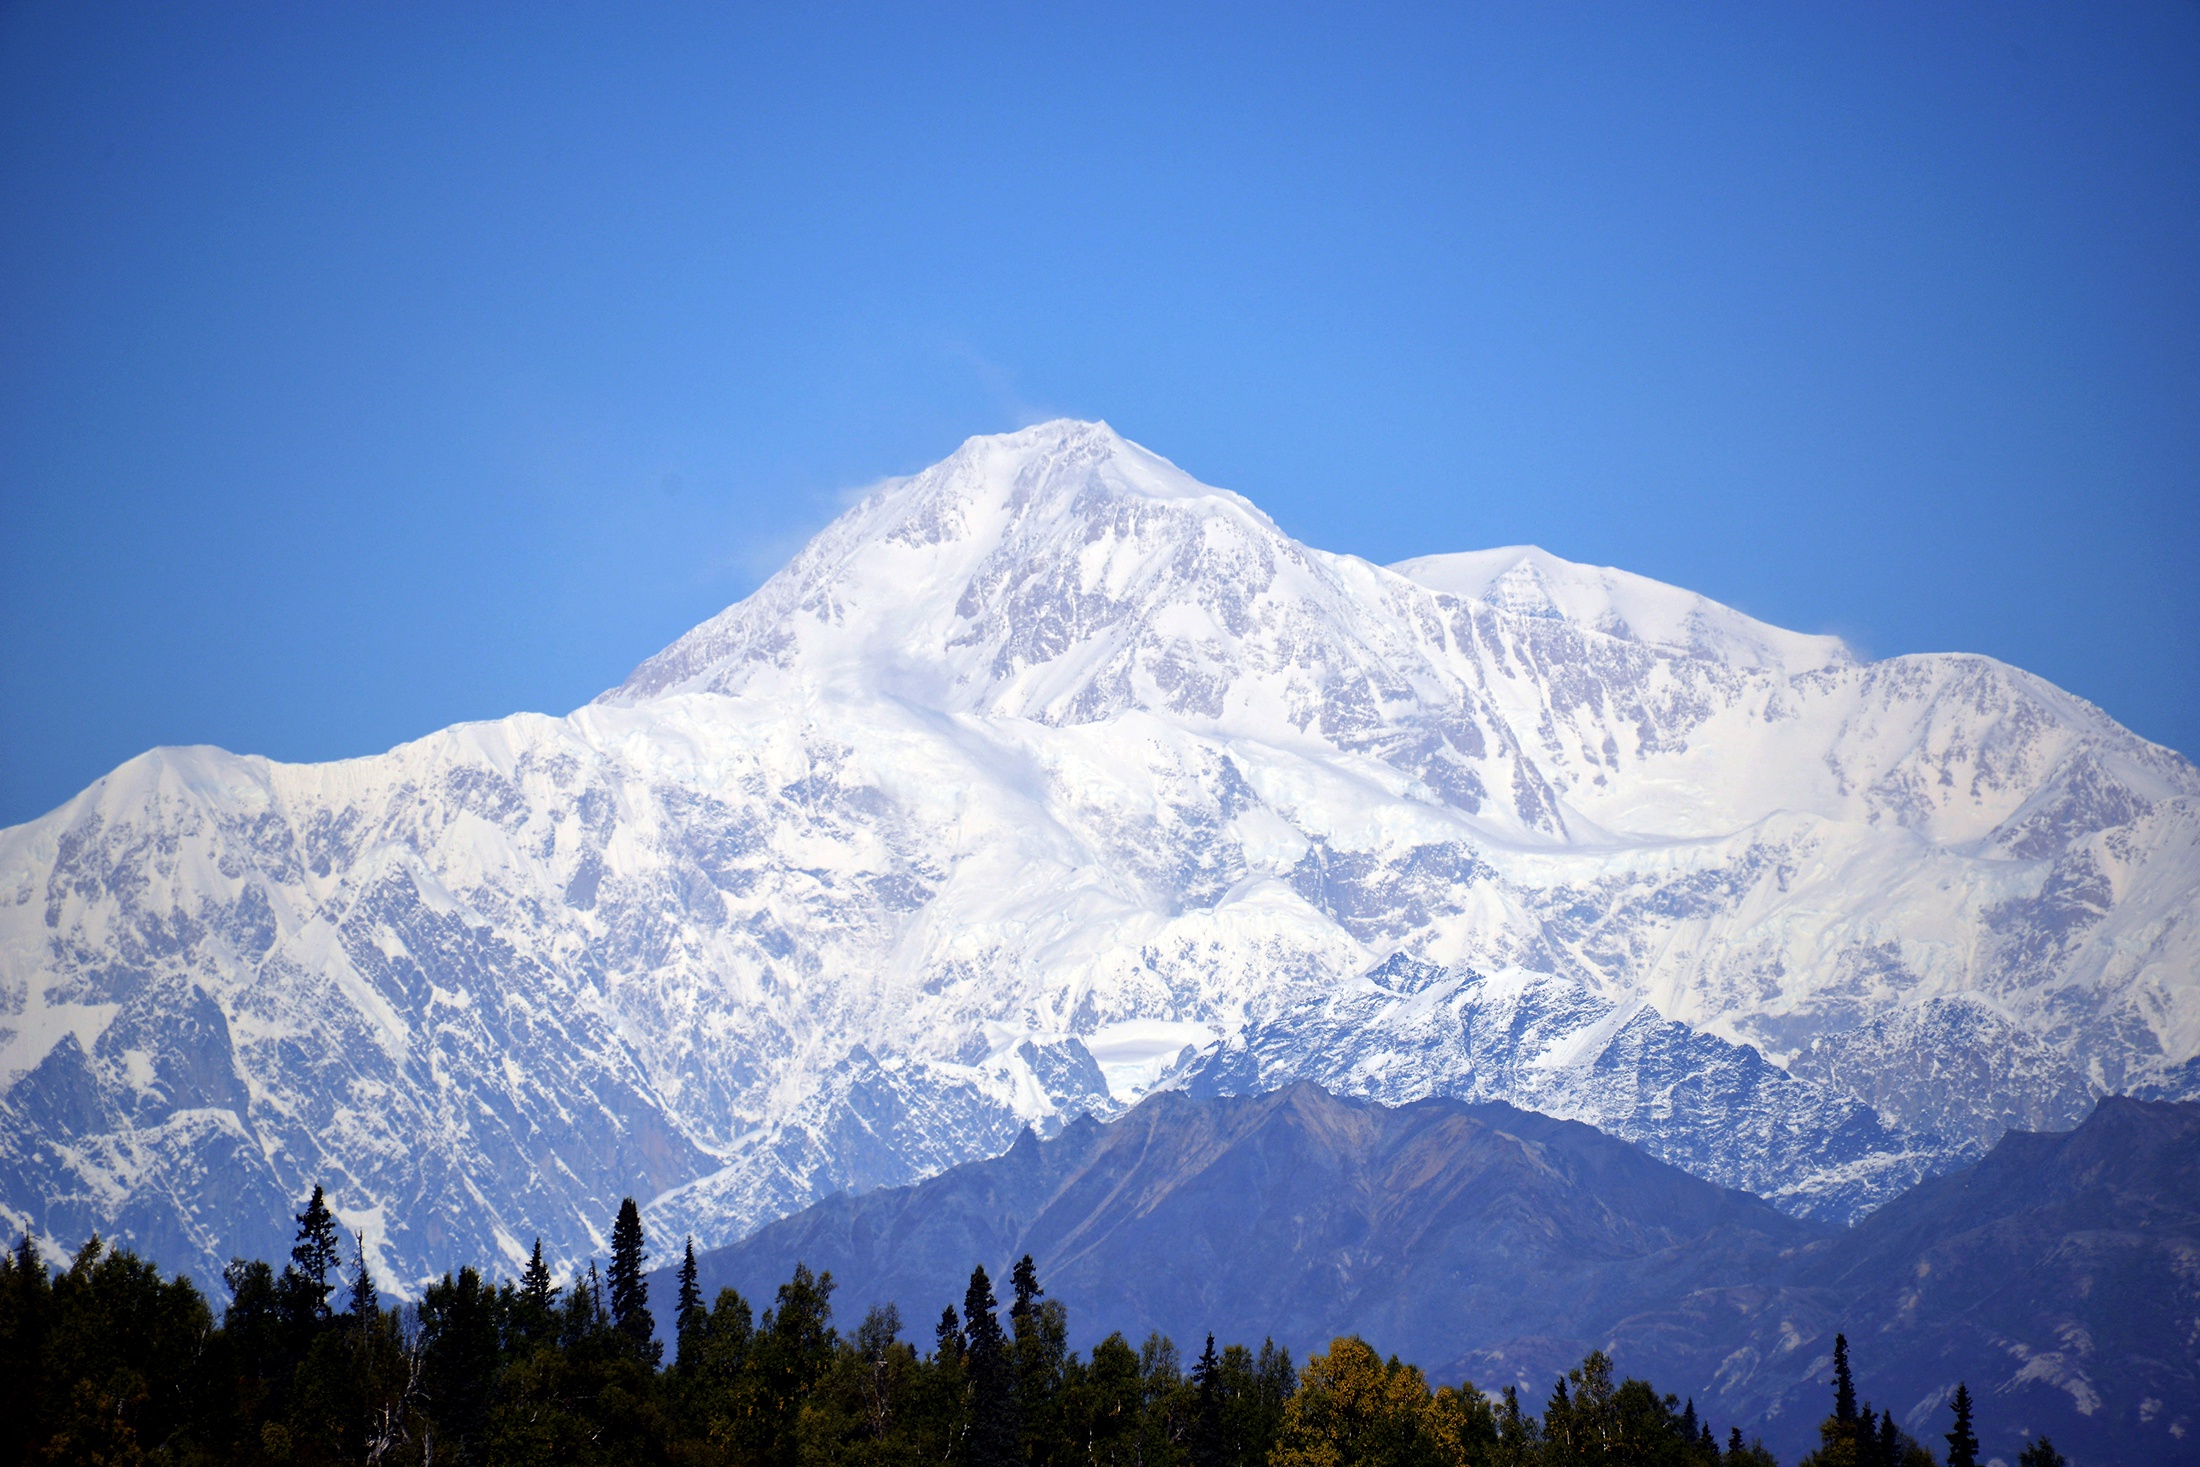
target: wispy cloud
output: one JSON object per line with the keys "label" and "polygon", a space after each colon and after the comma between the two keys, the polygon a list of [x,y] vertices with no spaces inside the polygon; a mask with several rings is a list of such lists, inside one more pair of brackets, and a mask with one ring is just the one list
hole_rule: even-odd
{"label": "wispy cloud", "polygon": [[954,340],[947,344],[948,354],[968,367],[982,390],[993,399],[994,407],[1018,429],[1065,416],[1064,410],[1028,399],[1019,388],[1013,371],[992,360],[964,341]]}

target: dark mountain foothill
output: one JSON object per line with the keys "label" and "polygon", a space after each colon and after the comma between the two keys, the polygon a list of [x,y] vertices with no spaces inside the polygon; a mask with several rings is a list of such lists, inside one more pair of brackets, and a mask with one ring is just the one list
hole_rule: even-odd
{"label": "dark mountain foothill", "polygon": [[957,1297],[974,1261],[998,1274],[1027,1252],[1068,1311],[1075,1343],[1158,1330],[1180,1340],[1273,1338],[1301,1356],[1346,1333],[1426,1367],[1434,1380],[1518,1387],[1533,1401],[1590,1349],[1764,1438],[1785,1459],[1817,1447],[1837,1331],[1850,1338],[1859,1393],[1935,1447],[1957,1383],[1969,1383],[1987,1456],[2012,1461],[2028,1439],[2046,1433],[2075,1462],[2186,1462],[2200,1416],[2200,1104],[2110,1099],[2068,1134],[2010,1133],[1978,1164],[1922,1185],[1845,1231],[1790,1217],[1752,1196],[1707,1184],[1593,1128],[1507,1107],[1432,1098],[1392,1109],[1302,1084],[1251,1098],[1158,1093],[1110,1124],[1079,1119],[1050,1141],[1026,1132],[1006,1154],[905,1187],[833,1197],[698,1259],[705,1298],[724,1285],[761,1298],[799,1262],[832,1274],[848,1314],[893,1301],[911,1318]]}
{"label": "dark mountain foothill", "polygon": [[[1790,1261],[1776,1309],[1735,1310],[1742,1326],[1719,1338],[1727,1387],[1713,1398],[1740,1419],[1762,1421],[1768,1441],[1795,1443],[1823,1409],[1822,1370],[1784,1366],[1844,1330],[1859,1354],[1859,1385],[1922,1439],[1962,1380],[1977,1402],[1985,1451],[2014,1461],[2025,1429],[2048,1436],[2075,1461],[2190,1462],[2200,1455],[2200,1104],[2109,1098],[2073,1131],[2057,1134],[2011,1132],[1974,1166],[1920,1185],[1845,1232],[1803,1248]],[[1804,1343],[1788,1351],[1780,1344],[1796,1333]]]}

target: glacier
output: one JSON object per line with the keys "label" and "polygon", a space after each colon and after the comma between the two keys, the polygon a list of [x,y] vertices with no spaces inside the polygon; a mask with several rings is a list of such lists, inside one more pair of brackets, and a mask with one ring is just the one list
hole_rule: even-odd
{"label": "glacier", "polygon": [[374,757],[298,766],[201,747],[152,750],[42,818],[0,832],[0,1222],[70,1247],[95,1230],[211,1280],[231,1254],[281,1255],[299,1195],[319,1181],[398,1293],[465,1260],[516,1269],[536,1237],[563,1266],[600,1252],[619,1197],[642,1198],[654,1233],[722,1244],[832,1192],[908,1182],[1170,1086],[1219,1093],[1308,1079],[1371,1098],[1492,1098],[1599,1125],[1691,1171],[1805,1215],[1846,1222],[2018,1128],[2068,1127],[2106,1093],[2190,1096],[2200,1084],[2200,770],[2041,679],[1979,655],[1859,659],[1837,639],[1778,630],[1685,590],[1517,546],[1379,565],[1297,544],[1254,506],[1096,424],[1063,421],[984,438],[849,508],[767,582],[576,712],[455,726]]}

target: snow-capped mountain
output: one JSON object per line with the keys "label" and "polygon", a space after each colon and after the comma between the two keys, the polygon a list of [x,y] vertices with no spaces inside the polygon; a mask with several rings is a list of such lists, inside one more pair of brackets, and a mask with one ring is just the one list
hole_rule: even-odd
{"label": "snow-capped mountain", "polygon": [[462,1260],[598,1250],[619,1196],[649,1197],[651,1223],[720,1243],[832,1190],[910,1180],[1167,1084],[1223,1088],[1303,1075],[1388,1100],[1432,1092],[1504,1099],[1601,1124],[1696,1172],[1843,1218],[2017,1126],[2071,1124],[2099,1092],[2177,1093],[2200,1077],[2200,771],[2041,680],[1979,656],[1914,656],[1861,664],[1835,639],[1782,632],[1682,590],[1522,548],[1426,558],[1387,568],[1296,544],[1255,508],[1094,424],[1059,422],[983,439],[850,509],[767,583],[573,715],[461,725],[373,758],[297,767],[200,748],[150,752],[44,818],[0,833],[0,1211],[66,1243],[96,1228],[205,1271],[235,1251],[276,1251],[299,1193],[319,1180],[400,1284]]}

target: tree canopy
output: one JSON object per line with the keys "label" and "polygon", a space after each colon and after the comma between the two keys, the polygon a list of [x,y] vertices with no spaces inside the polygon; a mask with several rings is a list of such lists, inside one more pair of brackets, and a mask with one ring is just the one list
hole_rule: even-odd
{"label": "tree canopy", "polygon": [[[428,1284],[417,1303],[385,1304],[363,1235],[348,1250],[318,1187],[298,1217],[298,1242],[283,1270],[240,1258],[224,1274],[230,1298],[218,1318],[195,1285],[94,1237],[58,1272],[28,1237],[0,1259],[0,1467],[13,1462],[327,1464],[726,1464],[730,1467],[1220,1467],[1763,1467],[1774,1458],[1731,1427],[1723,1445],[1694,1405],[1625,1377],[1598,1351],[1556,1381],[1540,1416],[1522,1407],[1518,1390],[1430,1383],[1421,1370],[1347,1335],[1297,1366],[1279,1346],[1205,1343],[1188,1370],[1168,1337],[1108,1335],[1085,1358],[1067,1348],[1067,1311],[1047,1295],[1030,1256],[1012,1265],[1006,1328],[988,1270],[975,1266],[961,1300],[944,1307],[928,1351],[903,1338],[900,1310],[881,1304],[844,1335],[834,1321],[834,1279],[798,1265],[761,1311],[732,1288],[703,1302],[692,1240],[681,1254],[672,1364],[663,1365],[643,1271],[647,1250],[638,1208],[624,1200],[613,1223],[610,1265],[555,1279],[538,1244],[518,1278],[495,1282],[470,1265]],[[1855,1394],[1846,1338],[1835,1340],[1831,1412],[1811,1467],[1929,1467],[1933,1456]],[[1955,1392],[1948,1467],[1977,1462],[1969,1393]],[[2061,1467],[2061,1456],[2044,1437],[2025,1449],[2021,1467]]]}

